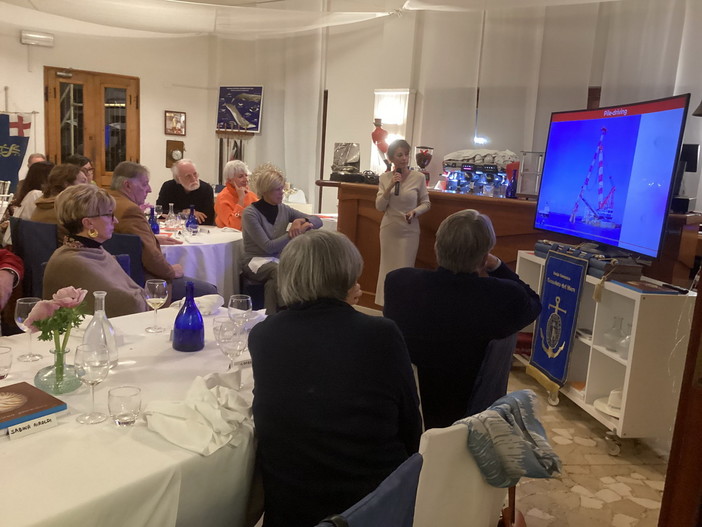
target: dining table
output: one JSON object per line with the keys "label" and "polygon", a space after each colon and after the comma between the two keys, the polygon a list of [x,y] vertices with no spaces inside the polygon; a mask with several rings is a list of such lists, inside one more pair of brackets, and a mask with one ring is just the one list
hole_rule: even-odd
{"label": "dining table", "polygon": [[164,229],[163,233],[183,243],[175,245],[162,244],[161,249],[167,261],[171,264],[179,264],[183,267],[184,275],[211,283],[217,286],[219,294],[227,299],[233,294],[239,293],[239,279],[241,254],[243,250],[243,243],[241,231],[229,228],[221,228],[210,226],[201,226],[197,235],[193,236],[184,229],[169,232]]}
{"label": "dining table", "polygon": [[[243,526],[255,457],[253,425],[240,427],[237,437],[209,455],[201,455],[170,442],[149,427],[143,414],[132,427],[118,427],[110,418],[99,424],[78,424],[76,416],[91,409],[90,391],[82,385],[77,391],[56,396],[67,404],[67,410],[59,414],[57,426],[17,438],[0,435],[0,464],[4,481],[0,495],[0,525],[61,527],[69,525],[130,526]],[[142,408],[152,403],[183,401],[194,380],[216,372],[228,372],[229,360],[218,349],[213,336],[213,320],[216,315],[227,315],[225,307],[205,317],[205,348],[197,352],[177,352],[172,347],[170,337],[177,309],[164,307],[157,314],[159,324],[167,329],[161,333],[146,333],[145,328],[153,323],[152,311],[110,319],[117,335],[119,362],[95,388],[95,409],[107,413],[108,389],[123,385],[138,386],[142,393]],[[14,362],[8,377],[0,381],[0,387],[23,381],[33,384],[34,375],[40,368],[52,364],[49,342],[38,341],[34,333],[31,348],[44,357],[36,362]],[[2,345],[12,347],[14,358],[26,351],[29,341],[27,334],[0,338]],[[241,366],[240,394],[250,401],[253,382],[251,367]],[[75,351],[89,318],[79,328],[73,329],[68,347]],[[72,363],[72,352],[66,362]]]}

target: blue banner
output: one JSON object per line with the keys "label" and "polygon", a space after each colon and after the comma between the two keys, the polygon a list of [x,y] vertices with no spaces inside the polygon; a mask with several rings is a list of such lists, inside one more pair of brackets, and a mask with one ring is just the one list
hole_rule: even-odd
{"label": "blue banner", "polygon": [[559,387],[564,385],[567,379],[569,355],[575,334],[580,294],[587,271],[588,260],[561,253],[549,251],[544,268],[541,292],[542,311],[537,322],[534,341],[534,347],[529,364],[549,380],[543,383],[539,376],[534,375],[551,393],[553,382]]}
{"label": "blue banner", "polygon": [[29,140],[32,118],[32,114],[4,113],[0,113],[0,180],[11,181],[10,191],[14,193],[18,180],[18,175],[25,156]]}

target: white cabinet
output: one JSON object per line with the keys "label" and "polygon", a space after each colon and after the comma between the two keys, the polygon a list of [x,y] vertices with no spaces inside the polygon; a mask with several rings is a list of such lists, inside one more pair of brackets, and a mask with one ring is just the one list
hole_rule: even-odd
{"label": "white cabinet", "polygon": [[[644,294],[610,282],[605,283],[600,303],[593,300],[593,293],[600,280],[587,275],[581,295],[576,327],[593,336],[576,336],[570,355],[567,383],[560,389],[563,394],[621,438],[651,438],[669,448],[678,401],[696,294]],[[536,291],[540,292],[545,260],[528,251],[518,251],[517,274]],[[603,334],[611,328],[615,317],[623,317],[625,329],[631,323],[631,339],[628,356],[609,351],[604,347]],[[621,417],[615,418],[594,408],[595,400],[609,395],[614,389],[622,389]]]}

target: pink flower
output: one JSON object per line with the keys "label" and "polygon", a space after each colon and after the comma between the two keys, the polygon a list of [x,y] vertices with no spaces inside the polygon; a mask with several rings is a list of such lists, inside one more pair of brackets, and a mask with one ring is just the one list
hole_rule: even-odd
{"label": "pink flower", "polygon": [[54,301],[46,300],[42,300],[36,303],[30,312],[24,323],[29,328],[30,332],[35,332],[40,330],[34,325],[34,321],[44,320],[52,316],[61,306]]}
{"label": "pink flower", "polygon": [[87,294],[87,290],[81,289],[70,286],[58,290],[52,297],[54,302],[60,307],[72,308],[81,304]]}

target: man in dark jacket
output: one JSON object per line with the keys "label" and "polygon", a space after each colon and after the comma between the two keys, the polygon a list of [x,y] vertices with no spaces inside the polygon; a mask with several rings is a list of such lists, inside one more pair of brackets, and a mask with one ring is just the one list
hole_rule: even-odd
{"label": "man in dark jacket", "polygon": [[412,361],[417,367],[425,428],[445,427],[465,416],[470,396],[488,344],[492,340],[507,337],[534,321],[542,309],[539,296],[491,252],[496,240],[490,218],[474,210],[463,210],[446,218],[437,231],[435,249],[439,267],[435,270],[404,268],[389,273],[386,280],[384,315],[397,323],[404,336]]}

